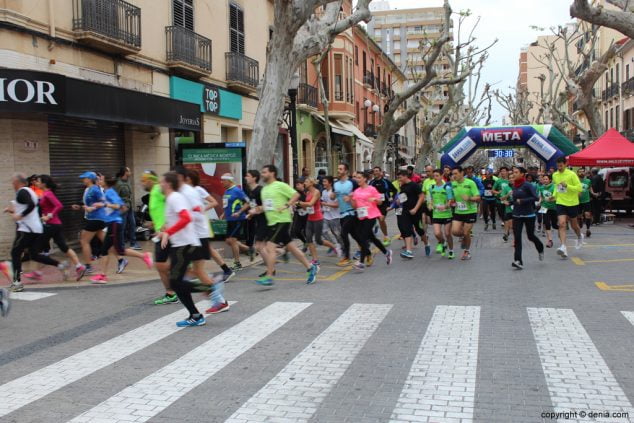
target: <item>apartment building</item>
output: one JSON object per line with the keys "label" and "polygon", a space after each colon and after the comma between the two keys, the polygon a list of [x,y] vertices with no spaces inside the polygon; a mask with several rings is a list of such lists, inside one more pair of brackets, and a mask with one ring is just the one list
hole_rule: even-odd
{"label": "apartment building", "polygon": [[[249,145],[257,103],[256,88],[261,77],[273,16],[272,2],[263,0],[192,0],[0,0],[0,161],[0,179],[7,182],[12,172],[49,173],[61,183],[59,197],[67,207],[62,215],[69,236],[75,239],[81,216],[67,208],[81,200],[82,187],[77,176],[87,169],[113,175],[123,163],[132,168],[137,197],[143,192],[137,181],[144,168],[164,173],[174,161],[179,143],[203,143],[234,142]],[[0,226],[0,255],[5,255],[13,230],[13,224],[5,220]],[[7,204],[14,195],[6,182],[0,188],[0,203]],[[287,155],[288,141],[283,135],[277,141],[280,161]]]}
{"label": "apartment building", "polygon": [[619,54],[610,61],[608,68],[602,77],[600,83],[601,91],[600,106],[605,129],[615,128],[634,142],[634,41],[628,38],[623,38],[617,42],[621,47]]}

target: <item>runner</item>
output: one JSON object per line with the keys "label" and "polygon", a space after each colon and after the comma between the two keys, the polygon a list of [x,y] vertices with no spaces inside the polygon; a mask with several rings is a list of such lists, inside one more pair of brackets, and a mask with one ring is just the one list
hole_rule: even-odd
{"label": "runner", "polygon": [[307,214],[307,224],[305,233],[308,247],[313,259],[312,264],[320,265],[317,250],[315,244],[325,246],[336,251],[336,245],[327,240],[323,240],[324,217],[322,212],[321,195],[317,187],[317,180],[309,177],[304,182],[307,190],[305,202],[298,202],[298,206],[305,210]]}
{"label": "runner", "polygon": [[91,171],[82,173],[79,177],[81,178],[85,188],[83,196],[83,205],[79,205],[75,204],[70,207],[74,210],[84,210],[85,225],[80,235],[80,243],[82,250],[83,257],[85,261],[86,273],[91,274],[94,272],[91,262],[93,258],[91,243],[95,235],[102,244],[106,235],[103,230],[106,226],[104,219],[104,213],[103,206],[105,199],[103,191],[97,183],[99,178],[96,173]]}
{"label": "runner", "polygon": [[510,184],[512,184],[515,176],[511,173],[508,180],[509,184],[504,184],[501,189],[502,189],[499,196],[501,203],[504,208],[503,223],[504,231],[503,238],[504,242],[508,242],[512,230],[513,224],[513,206],[512,189]]}
{"label": "runner", "polygon": [[205,317],[199,312],[194,303],[191,293],[195,285],[184,281],[185,274],[195,252],[201,245],[193,224],[192,212],[188,200],[179,192],[179,177],[176,172],[168,172],[162,176],[160,183],[162,191],[166,198],[165,212],[166,210],[165,228],[159,235],[162,249],[168,249],[171,264],[170,275],[170,286],[176,292],[177,296],[189,313],[189,318],[175,323],[179,327],[201,326],[206,323]]}
{"label": "runner", "polygon": [[161,305],[177,303],[179,301],[175,291],[171,288],[169,276],[170,270],[170,266],[168,262],[169,256],[169,246],[163,247],[160,241],[160,233],[164,230],[166,214],[165,215],[166,199],[159,183],[157,174],[152,171],[146,171],[142,174],[141,183],[146,192],[150,192],[149,197],[148,209],[154,234],[153,239],[155,247],[154,258],[155,266],[165,289],[165,295],[154,300],[154,305]]}
{"label": "runner", "polygon": [[591,237],[591,227],[593,220],[591,201],[591,193],[590,193],[592,182],[586,173],[583,169],[579,169],[577,174],[582,186],[582,190],[579,196],[579,213],[578,222],[581,230],[585,221],[586,229],[585,237],[587,238]]}
{"label": "runner", "polygon": [[356,242],[360,244],[355,225],[357,221],[355,211],[351,204],[350,197],[354,189],[354,184],[349,178],[349,168],[347,164],[343,163],[338,165],[337,171],[338,173],[338,180],[334,185],[334,192],[331,196],[331,200],[337,200],[341,217],[341,235],[343,243],[343,256],[337,265],[341,267],[349,266],[352,262],[350,259],[350,242],[349,237],[352,237]]}
{"label": "runner", "polygon": [[428,202],[429,206],[433,211],[433,217],[434,233],[438,241],[436,252],[443,256],[447,255],[448,259],[454,259],[455,257],[452,233],[452,226],[453,216],[451,204],[454,200],[454,196],[452,184],[445,182],[442,175],[442,171],[438,169],[433,171],[433,179],[436,183],[429,188]]}
{"label": "runner", "polygon": [[505,210],[506,206],[502,202],[500,198],[502,191],[506,188],[510,187],[509,180],[508,181],[509,172],[508,168],[504,166],[499,168],[498,178],[493,186],[492,193],[496,196],[496,200],[498,215],[503,222],[505,215]]}
{"label": "runner", "polygon": [[[291,228],[291,239],[299,239],[303,244],[302,250],[304,253],[308,251],[306,235],[306,229],[308,216],[306,211],[300,207],[295,206]],[[300,177],[295,182],[295,189],[299,196],[297,203],[306,201],[306,189],[304,183],[306,177]]]}
{"label": "runner", "polygon": [[352,203],[356,210],[358,229],[358,234],[361,251],[360,260],[354,263],[354,268],[358,270],[364,270],[366,257],[371,257],[370,241],[386,256],[387,265],[390,265],[392,261],[392,250],[387,250],[383,244],[374,235],[373,228],[376,221],[381,214],[378,207],[383,201],[384,197],[373,187],[367,184],[370,178],[370,172],[356,172],[355,178],[359,186],[351,195]]}
{"label": "runner", "polygon": [[486,176],[482,182],[484,189],[482,207],[482,213],[485,223],[484,231],[487,231],[489,227],[489,218],[491,221],[493,230],[496,230],[496,223],[497,205],[496,207],[497,200],[493,190],[496,181],[493,178],[493,173],[490,169],[486,171]]}
{"label": "runner", "polygon": [[105,199],[103,204],[104,216],[104,221],[107,226],[107,232],[105,240],[102,246],[101,257],[101,273],[97,274],[90,279],[93,284],[104,284],[109,281],[107,274],[108,270],[110,253],[115,253],[119,256],[116,273],[121,274],[128,264],[128,260],[124,256],[129,256],[137,258],[143,261],[150,270],[153,265],[152,257],[150,252],[140,253],[131,248],[125,248],[124,235],[125,228],[121,212],[127,207],[125,203],[118,194],[115,188],[117,182],[117,178],[107,178],[105,181],[106,186]]}
{"label": "runner", "polygon": [[402,170],[397,173],[400,187],[398,195],[395,201],[397,205],[395,210],[398,226],[401,236],[405,243],[405,249],[401,251],[400,256],[407,259],[413,259],[413,242],[414,230],[422,237],[425,235],[422,225],[422,208],[425,198],[420,185],[412,182],[407,171]]}
{"label": "runner", "polygon": [[583,233],[581,231],[577,219],[579,208],[579,195],[582,190],[582,186],[576,174],[567,168],[567,161],[565,157],[557,158],[557,170],[553,175],[553,182],[556,188],[554,193],[558,218],[559,234],[561,245],[557,252],[564,259],[568,257],[566,244],[567,236],[566,229],[568,222],[577,236],[575,248],[580,249],[584,241]]}
{"label": "runner", "polygon": [[241,251],[249,251],[248,247],[239,241],[244,229],[246,218],[245,214],[241,212],[243,205],[248,202],[248,198],[242,189],[235,185],[232,173],[226,173],[221,176],[221,181],[225,191],[223,198],[223,214],[220,218],[227,221],[227,227],[226,242],[232,252],[234,261],[232,270],[237,271],[242,270],[242,266],[240,260],[240,255]]}
{"label": "runner", "polygon": [[[262,187],[259,183],[260,181],[260,172],[257,170],[248,170],[245,177],[246,185],[246,192],[249,198],[249,208],[247,214],[247,218],[252,227],[254,246],[258,253],[262,256],[262,251],[267,247],[268,225],[262,207],[262,199],[261,195]],[[266,275],[266,271],[258,276],[262,277]]]}
{"label": "runner", "polygon": [[383,243],[386,247],[390,245],[391,240],[388,234],[386,218],[388,213],[388,208],[393,198],[397,193],[397,191],[393,184],[385,177],[381,167],[375,166],[373,169],[373,178],[369,183],[369,185],[373,186],[378,192],[384,196],[384,200],[379,207],[381,214],[378,221],[380,229],[383,234]]}
{"label": "runner", "polygon": [[268,226],[267,247],[263,249],[261,254],[267,266],[267,271],[265,275],[256,280],[257,285],[270,286],[274,284],[273,277],[275,270],[276,255],[275,250],[276,244],[286,247],[307,270],[307,285],[315,282],[319,267],[309,262],[305,256],[292,241],[290,234],[290,229],[292,221],[290,210],[297,202],[300,194],[288,185],[277,180],[277,168],[273,165],[267,165],[262,170],[260,175],[264,183],[261,193],[263,205],[258,208],[264,211]]}
{"label": "runner", "polygon": [[522,167],[516,167],[513,171],[514,175],[512,196],[513,198],[513,218],[514,244],[514,260],[511,266],[519,270],[523,269],[522,248],[522,235],[523,227],[525,226],[528,239],[535,244],[538,254],[539,260],[543,262],[544,256],[544,247],[542,243],[535,234],[535,222],[536,218],[535,205],[539,198],[534,185],[526,180],[526,169]]}
{"label": "runner", "polygon": [[343,252],[342,248],[343,244],[343,240],[341,234],[341,215],[339,211],[339,204],[336,200],[332,200],[334,185],[334,178],[331,176],[326,176],[321,180],[324,187],[321,198],[322,204],[322,209],[324,216],[324,228],[323,235],[325,239],[336,245],[336,247],[332,254],[336,254],[339,258],[343,257]]}
{"label": "runner", "polygon": [[465,178],[464,171],[459,165],[453,169],[452,174],[453,178],[452,187],[454,195],[455,209],[452,225],[452,231],[454,236],[463,238],[463,246],[464,250],[460,260],[471,260],[471,254],[470,250],[472,235],[471,233],[473,226],[477,220],[478,203],[481,198],[476,184],[471,179]]}
{"label": "runner", "polygon": [[431,186],[432,188],[435,183],[434,175],[434,169],[430,164],[425,167],[427,178],[423,181],[422,190],[424,196],[427,201],[423,205],[423,217],[425,225],[423,226],[426,230],[426,225],[432,224],[433,215],[433,211],[434,210],[430,209],[428,198],[429,200]]}
{"label": "runner", "polygon": [[43,232],[43,226],[39,216],[38,207],[38,199],[36,195],[27,185],[27,178],[25,174],[17,173],[12,178],[12,184],[16,194],[15,199],[10,206],[4,209],[4,213],[10,213],[16,225],[16,233],[13,245],[11,251],[11,262],[13,270],[13,276],[10,291],[17,292],[23,291],[24,287],[21,281],[22,271],[22,254],[27,249],[32,260],[47,265],[56,266],[63,272],[65,268],[58,262],[50,258],[39,253],[38,249],[39,245],[37,241]]}
{"label": "runner", "polygon": [[120,198],[124,201],[125,211],[120,211],[122,220],[123,232],[125,239],[124,241],[129,243],[130,247],[135,250],[141,250],[142,248],[138,243],[136,237],[136,230],[137,228],[135,216],[134,205],[132,201],[132,188],[129,181],[131,174],[130,168],[123,166],[117,174],[117,181],[115,189]]}
{"label": "runner", "polygon": [[540,193],[541,201],[541,207],[540,212],[543,216],[543,223],[547,239],[546,248],[553,248],[553,238],[551,229],[558,230],[558,221],[554,193],[555,186],[552,182],[551,175],[545,173],[542,177],[542,184]]}
{"label": "runner", "polygon": [[41,215],[41,219],[44,225],[43,234],[39,241],[40,243],[39,249],[42,251],[49,246],[51,238],[53,240],[62,253],[66,254],[75,267],[75,271],[76,281],[79,281],[84,275],[86,271],[86,267],[80,263],[78,256],[74,251],[68,247],[62,229],[62,223],[58,214],[63,210],[63,205],[56,196],[55,192],[57,185],[49,175],[39,175],[37,179],[37,184],[43,193],[39,203]]}

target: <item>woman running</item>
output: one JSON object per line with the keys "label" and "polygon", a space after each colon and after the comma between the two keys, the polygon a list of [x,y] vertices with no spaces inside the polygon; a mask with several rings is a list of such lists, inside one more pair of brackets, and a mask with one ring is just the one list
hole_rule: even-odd
{"label": "woman running", "polygon": [[453,217],[451,204],[454,199],[453,190],[451,183],[444,182],[442,170],[438,169],[433,171],[433,177],[435,182],[429,189],[429,196],[428,201],[429,207],[433,214],[432,220],[434,228],[434,233],[438,242],[436,252],[451,259],[456,258],[453,249],[452,223]]}
{"label": "woman running", "polygon": [[516,167],[513,171],[514,176],[512,198],[513,196],[513,226],[515,249],[513,267],[519,270],[523,269],[522,250],[522,235],[523,227],[525,226],[528,239],[535,244],[540,261],[544,260],[544,247],[542,243],[535,234],[535,220],[536,222],[535,204],[539,199],[534,185],[526,180],[526,169],[522,167]]}
{"label": "woman running", "polygon": [[336,245],[328,241],[323,240],[323,221],[324,219],[321,207],[321,194],[317,186],[317,181],[309,177],[304,182],[306,189],[306,197],[305,201],[301,201],[297,204],[307,212],[307,222],[305,232],[307,245],[312,257],[312,264],[320,265],[317,251],[316,244],[325,246],[331,249],[336,249]]}
{"label": "woman running", "polygon": [[370,177],[369,172],[356,172],[355,179],[359,186],[351,195],[353,205],[356,210],[358,222],[358,235],[360,243],[361,253],[360,260],[356,262],[353,267],[358,270],[364,270],[366,257],[371,257],[370,241],[385,255],[388,266],[392,261],[392,250],[386,249],[382,242],[377,239],[373,231],[374,226],[381,213],[378,207],[385,197],[377,191],[374,187],[368,185],[368,181]]}
{"label": "woman running", "polygon": [[555,186],[552,182],[552,177],[549,173],[542,176],[542,188],[540,193],[541,201],[541,208],[540,212],[543,212],[543,225],[544,225],[547,238],[546,248],[553,248],[553,240],[552,229],[559,230],[558,222],[558,218],[556,210],[556,205],[554,195]]}
{"label": "woman running", "polygon": [[343,242],[341,224],[341,214],[339,210],[339,204],[335,197],[333,201],[334,193],[334,178],[331,176],[325,176],[322,182],[324,188],[322,192],[321,201],[322,209],[324,216],[323,238],[338,246],[331,254],[339,257],[343,257],[343,250],[342,252]]}

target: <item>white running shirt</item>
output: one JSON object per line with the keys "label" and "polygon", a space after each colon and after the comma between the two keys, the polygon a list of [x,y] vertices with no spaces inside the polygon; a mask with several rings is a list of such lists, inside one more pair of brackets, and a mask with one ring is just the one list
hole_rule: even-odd
{"label": "white running shirt", "polygon": [[[189,204],[192,215],[192,221],[196,235],[200,238],[210,238],[211,234],[209,222],[205,214],[204,215],[205,205],[200,194],[195,188],[187,184],[183,184],[179,190],[180,193],[185,197]],[[193,209],[198,209],[201,211],[193,211]]]}
{"label": "white running shirt", "polygon": [[[184,210],[188,211],[192,216],[193,213],[186,198],[178,192],[173,192],[166,198],[166,225],[168,228],[174,225],[180,218],[179,214]],[[194,246],[201,246],[199,238],[196,234],[193,222],[193,220],[179,231],[170,236],[169,240],[172,247],[180,247],[189,245]]]}

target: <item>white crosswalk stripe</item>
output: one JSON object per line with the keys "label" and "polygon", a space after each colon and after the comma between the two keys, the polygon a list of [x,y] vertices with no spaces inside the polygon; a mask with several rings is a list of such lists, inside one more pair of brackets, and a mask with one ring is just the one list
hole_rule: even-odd
{"label": "white crosswalk stripe", "polygon": [[[81,352],[22,377],[0,386],[0,417],[12,412],[103,368],[145,348],[182,329],[176,327],[175,322],[183,317],[183,309],[175,312]],[[201,308],[209,304],[209,301],[202,301],[195,305]]]}
{"label": "white crosswalk stripe", "polygon": [[[528,314],[553,406],[556,413],[597,411],[628,412],[630,416],[634,416],[634,409],[583,326],[571,309],[538,308],[528,308]],[[625,422],[629,419],[610,418],[605,420],[598,419],[594,421]],[[558,422],[590,421],[586,419],[565,419],[563,415]]]}
{"label": "white crosswalk stripe", "polygon": [[268,420],[298,422],[308,421],[316,411],[318,406],[337,383],[362,348],[392,307],[391,305],[366,304],[354,304],[323,332],[268,383],[233,414],[226,422],[231,423],[259,422]]}
{"label": "white crosswalk stripe", "polygon": [[391,417],[391,422],[447,422],[451,421],[470,422],[473,417],[478,351],[480,306],[437,306],[429,324],[402,391]]}
{"label": "white crosswalk stripe", "polygon": [[122,391],[88,411],[73,419],[73,423],[101,422],[144,422],[155,416],[190,391],[205,381],[293,318],[310,305],[310,303],[277,302],[269,306],[208,341],[161,369]]}
{"label": "white crosswalk stripe", "polygon": [[622,311],[621,313],[627,318],[632,325],[634,325],[634,312],[628,311]]}
{"label": "white crosswalk stripe", "polygon": [[33,301],[53,296],[58,295],[55,293],[40,292],[30,291],[24,292],[16,292],[10,294],[10,298],[13,300],[29,301]]}

